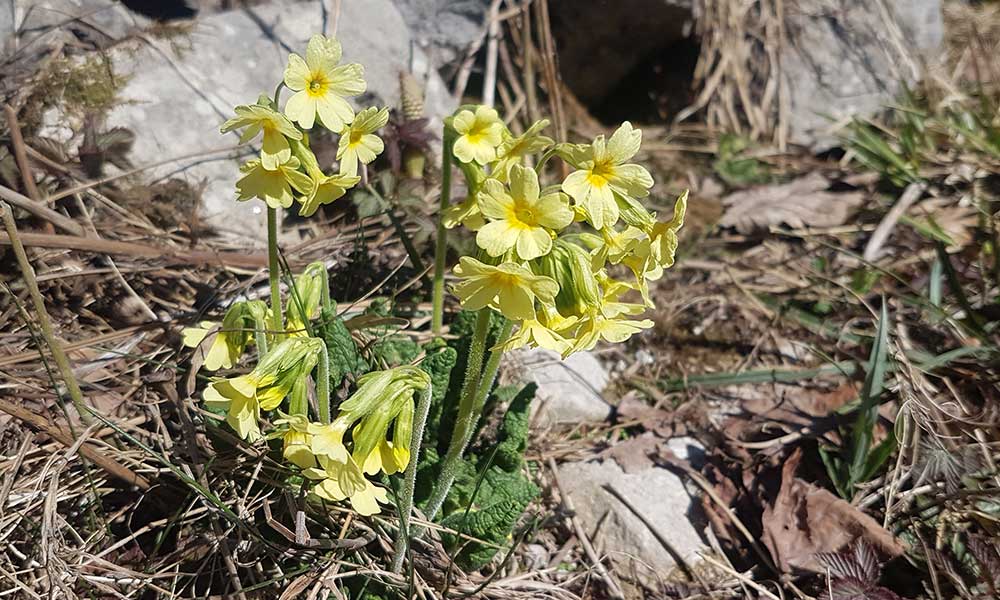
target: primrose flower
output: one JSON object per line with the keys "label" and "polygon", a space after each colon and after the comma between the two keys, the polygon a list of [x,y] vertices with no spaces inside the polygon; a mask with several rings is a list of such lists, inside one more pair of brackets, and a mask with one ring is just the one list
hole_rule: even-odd
{"label": "primrose flower", "polygon": [[242,201],[260,197],[270,208],[291,207],[294,198],[292,189],[305,194],[310,194],[313,189],[313,183],[308,176],[299,171],[300,161],[294,155],[274,169],[266,169],[261,160],[252,160],[240,167],[240,171],[245,175],[236,182],[237,194],[237,200]]}
{"label": "primrose flower", "polygon": [[254,443],[262,437],[258,424],[261,406],[256,396],[257,387],[256,382],[247,376],[242,376],[236,378],[217,381],[210,384],[204,391],[202,396],[207,408],[227,411],[226,421],[235,432],[243,439]]}
{"label": "primrose flower", "polygon": [[573,346],[563,336],[547,327],[537,320],[531,319],[522,322],[517,332],[493,348],[495,350],[508,351],[526,346],[533,348],[540,347],[562,354],[569,352]]}
{"label": "primrose flower", "polygon": [[300,140],[303,134],[283,115],[267,106],[256,104],[235,106],[236,117],[227,120],[221,127],[221,133],[243,128],[239,143],[245,143],[256,137],[259,133],[263,132],[261,163],[265,169],[274,171],[291,158],[291,150],[288,139]]}
{"label": "primrose flower", "polygon": [[493,166],[493,175],[502,181],[507,181],[513,166],[522,164],[525,157],[539,152],[553,145],[555,141],[539,133],[550,124],[546,118],[536,122],[520,136],[513,136],[504,129],[504,139],[497,151],[497,161]]}
{"label": "primrose flower", "polygon": [[198,327],[186,328],[182,330],[182,342],[187,347],[195,348],[201,345],[205,339],[215,333],[206,353],[202,367],[212,372],[221,368],[230,369],[238,362],[246,347],[253,338],[252,332],[255,325],[255,316],[263,319],[266,313],[266,307],[261,301],[235,302],[227,311],[221,325],[208,321],[201,321]]}
{"label": "primrose flower", "polygon": [[289,299],[286,313],[288,320],[304,326],[305,323],[318,315],[323,298],[324,287],[328,285],[327,279],[328,275],[325,264],[321,262],[313,262],[306,266],[300,274],[296,276],[293,284],[294,292]]}
{"label": "primrose flower", "polygon": [[312,435],[309,431],[310,423],[304,415],[283,415],[281,419],[276,420],[275,424],[279,426],[287,426],[286,430],[282,436],[283,444],[282,454],[284,459],[303,469],[317,467],[316,457],[311,450]]}
{"label": "primrose flower", "polygon": [[518,321],[534,319],[536,315],[534,305],[536,297],[543,303],[552,303],[560,288],[553,278],[533,274],[528,268],[509,262],[494,266],[488,265],[470,257],[461,257],[459,265],[455,267],[454,273],[463,280],[455,286],[454,291],[465,309],[475,311],[488,306],[510,319]]}
{"label": "primrose flower", "polygon": [[366,90],[363,66],[356,64],[338,65],[342,56],[341,44],[334,38],[315,34],[308,43],[305,60],[297,54],[290,54],[284,76],[284,84],[295,93],[285,105],[285,113],[289,119],[296,122],[304,129],[312,129],[318,114],[323,125],[332,131],[339,132],[354,119],[354,110],[344,98],[361,94]]}
{"label": "primrose flower", "polygon": [[387,491],[383,487],[376,486],[366,479],[360,467],[350,458],[344,462],[333,460],[325,456],[318,456],[320,468],[308,468],[303,472],[308,478],[318,482],[312,490],[319,497],[329,501],[341,501],[348,498],[353,509],[365,517],[380,513],[379,503],[386,503],[388,499]]}
{"label": "primrose flower", "polygon": [[310,373],[317,363],[323,342],[317,338],[292,337],[284,340],[275,346],[249,374],[233,378],[214,381],[203,391],[203,398],[208,407],[227,411],[227,423],[244,439],[255,441],[261,437],[257,422],[261,410],[272,410],[278,407],[296,384]]}
{"label": "primrose flower", "polygon": [[583,351],[593,349],[599,340],[615,343],[624,342],[634,334],[653,326],[653,322],[649,319],[638,321],[629,320],[621,316],[607,317],[599,310],[594,309],[588,317],[580,321],[579,328],[576,333],[576,341],[571,352]]}
{"label": "primrose flower", "polygon": [[546,254],[552,249],[552,236],[550,230],[559,231],[573,222],[573,212],[561,193],[555,192],[540,197],[538,177],[534,170],[513,164],[510,174],[510,191],[497,179],[487,179],[479,196],[479,207],[483,215],[492,221],[479,230],[476,238],[477,244],[491,256],[498,257],[514,248],[521,260],[530,260]]}
{"label": "primrose flower", "polygon": [[299,198],[300,206],[299,215],[306,217],[313,215],[320,205],[329,204],[345,195],[346,191],[361,181],[359,176],[353,175],[347,175],[342,173],[328,176],[322,171],[314,154],[304,143],[292,143],[292,152],[300,161],[309,176],[311,187],[306,195]]}
{"label": "primrose flower", "polygon": [[[334,421],[334,425],[345,423],[353,427],[352,436],[354,443],[352,458],[357,464],[365,466],[365,472],[374,473],[380,469],[389,474],[404,470],[410,459],[410,444],[414,414],[414,394],[418,391],[428,390],[430,383],[429,374],[415,367],[403,366],[366,374],[358,379],[358,388],[354,394],[340,405],[340,413]],[[393,442],[389,442],[386,438],[390,423],[393,427]]]}
{"label": "primrose flower", "polygon": [[564,152],[564,156],[577,170],[570,174],[562,184],[562,189],[586,210],[591,224],[596,229],[614,225],[621,216],[616,194],[630,199],[645,197],[654,182],[645,167],[625,163],[638,152],[641,142],[641,131],[633,128],[627,120],[606,142],[603,135],[597,137],[591,145],[569,147]]}
{"label": "primrose flower", "polygon": [[385,126],[388,121],[389,114],[387,108],[369,107],[357,114],[353,122],[341,132],[336,158],[340,161],[340,174],[352,176],[357,175],[359,161],[366,165],[372,162],[384,149],[384,143],[374,132]]}
{"label": "primrose flower", "polygon": [[453,155],[463,163],[475,162],[481,165],[485,165],[493,161],[497,155],[497,149],[503,141],[503,132],[505,128],[496,110],[489,107],[480,105],[475,108],[475,112],[467,109],[461,111],[452,118],[452,127],[458,135],[453,144]]}

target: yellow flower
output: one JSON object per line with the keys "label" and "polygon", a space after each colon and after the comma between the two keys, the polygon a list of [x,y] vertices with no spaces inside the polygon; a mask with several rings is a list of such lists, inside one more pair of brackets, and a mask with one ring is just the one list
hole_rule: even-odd
{"label": "yellow flower", "polygon": [[645,197],[653,183],[651,176],[641,165],[625,163],[636,154],[641,144],[641,131],[634,129],[627,120],[606,142],[604,136],[598,136],[591,145],[569,147],[563,155],[577,170],[570,174],[562,184],[562,189],[586,210],[591,224],[597,229],[613,225],[618,221],[621,212],[615,194],[630,198]]}
{"label": "yellow flower", "polygon": [[282,436],[283,442],[283,449],[282,454],[284,459],[303,469],[317,467],[317,462],[311,448],[312,435],[309,431],[310,423],[304,415],[285,415],[280,419],[276,420],[274,424],[288,427]]}
{"label": "yellow flower", "polygon": [[310,423],[307,430],[311,435],[311,452],[317,456],[325,456],[335,461],[346,462],[350,455],[343,441],[344,434],[349,430],[352,421],[342,416],[335,419],[333,423],[328,424]]}
{"label": "yellow flower", "polygon": [[463,163],[475,162],[481,165],[485,165],[494,160],[497,154],[497,149],[503,140],[502,136],[505,128],[496,110],[486,106],[477,106],[474,112],[467,109],[461,111],[452,118],[452,127],[458,135],[453,144],[453,154]]}
{"label": "yellow flower", "polygon": [[258,133],[264,132],[261,155],[261,162],[264,168],[273,171],[291,158],[291,150],[288,139],[301,140],[302,134],[285,116],[266,106],[256,104],[235,106],[236,117],[227,120],[221,127],[221,132],[225,133],[237,129],[244,128],[240,138],[240,143],[245,143],[256,137]]}
{"label": "yellow flower", "polygon": [[323,341],[318,339],[294,337],[285,339],[274,347],[249,374],[233,378],[213,381],[203,393],[203,399],[209,407],[227,411],[227,423],[244,439],[255,441],[261,437],[257,422],[261,410],[272,410],[277,408],[298,382],[309,374],[316,365]]}
{"label": "yellow flower", "polygon": [[461,257],[459,265],[455,267],[454,273],[463,280],[455,286],[454,290],[465,309],[475,311],[488,306],[512,320],[518,321],[534,319],[536,315],[534,307],[535,298],[546,304],[552,303],[559,290],[558,284],[551,278],[533,274],[528,268],[512,263],[503,263],[498,266],[487,265],[471,257]]}
{"label": "yellow flower", "polygon": [[572,223],[573,213],[561,193],[557,192],[539,197],[540,192],[537,174],[533,169],[515,165],[511,169],[509,190],[497,179],[487,179],[479,196],[479,207],[483,215],[492,221],[479,230],[476,238],[477,244],[491,256],[498,257],[514,248],[521,260],[531,260],[548,253],[553,245],[550,230],[558,231]]}
{"label": "yellow flower", "polygon": [[358,161],[366,165],[372,162],[384,150],[384,142],[373,133],[386,125],[388,121],[388,108],[382,108],[370,107],[358,113],[352,124],[342,130],[336,157],[340,162],[340,174],[353,176],[358,174]]}
{"label": "yellow flower", "polygon": [[[634,321],[628,320],[620,316],[612,317],[606,317],[600,310],[594,309],[590,315],[579,323],[579,328],[576,333],[576,342],[570,352],[575,352],[593,349],[600,339],[614,344],[624,342],[634,334],[653,326],[653,322],[649,320]],[[565,352],[564,356],[570,354]]]}
{"label": "yellow flower", "polygon": [[312,492],[321,498],[331,501],[341,501],[348,498],[353,509],[365,517],[380,513],[379,503],[386,503],[388,499],[387,491],[383,488],[374,485],[366,479],[360,467],[350,458],[346,461],[337,461],[324,456],[319,456],[320,468],[311,468],[304,471],[305,476],[317,482]]}
{"label": "yellow flower", "polygon": [[[352,458],[368,472],[381,469],[388,474],[404,470],[409,461],[409,452],[414,414],[414,392],[428,390],[430,379],[426,372],[411,366],[403,366],[366,374],[358,379],[358,388],[354,394],[340,405],[340,414],[334,422],[356,423],[352,431],[353,447]],[[394,424],[392,444],[386,438],[390,424]]]}
{"label": "yellow flower", "polygon": [[230,426],[242,439],[254,442],[260,439],[261,435],[258,423],[261,407],[256,395],[257,387],[256,382],[248,376],[222,380],[214,382],[205,389],[202,396],[207,408],[227,411],[226,421]]}
{"label": "yellow flower", "polygon": [[285,115],[305,129],[311,129],[318,114],[323,126],[337,133],[354,119],[354,110],[344,98],[361,94],[366,90],[363,67],[358,64],[338,65],[342,55],[341,45],[335,38],[316,35],[309,40],[305,59],[294,53],[290,55],[284,75],[284,84],[296,93],[285,104]]}
{"label": "yellow flower", "polygon": [[497,151],[497,161],[493,168],[493,175],[502,181],[506,181],[510,174],[511,168],[515,165],[522,164],[524,157],[537,153],[554,144],[552,138],[540,135],[540,131],[549,125],[547,118],[536,122],[520,136],[513,136],[504,130],[504,139]]}
{"label": "yellow flower", "polygon": [[198,327],[186,328],[182,330],[182,342],[186,347],[197,348],[208,338],[213,335],[202,366],[207,370],[214,371],[221,368],[230,369],[238,362],[246,347],[253,339],[252,331],[255,325],[255,315],[263,320],[266,314],[266,306],[260,301],[236,302],[227,310],[221,325],[210,321],[201,321]]}
{"label": "yellow flower", "polygon": [[571,344],[562,336],[544,325],[537,320],[530,319],[522,322],[518,331],[505,341],[495,346],[493,350],[507,351],[526,346],[532,348],[539,347],[554,351],[560,354],[568,352],[571,348]]}
{"label": "yellow flower", "polygon": [[299,215],[305,217],[313,215],[320,205],[329,204],[345,195],[346,191],[360,182],[360,177],[350,175],[336,174],[329,176],[323,175],[312,180],[312,189],[308,194],[300,198],[301,205]]}
{"label": "yellow flower", "polygon": [[300,163],[296,157],[291,157],[276,169],[270,170],[265,168],[260,160],[253,160],[241,166],[240,170],[245,175],[236,182],[237,192],[237,200],[242,201],[257,198],[263,199],[270,208],[291,207],[294,198],[292,188],[301,193],[310,194],[313,188],[313,183],[308,176],[298,170]]}

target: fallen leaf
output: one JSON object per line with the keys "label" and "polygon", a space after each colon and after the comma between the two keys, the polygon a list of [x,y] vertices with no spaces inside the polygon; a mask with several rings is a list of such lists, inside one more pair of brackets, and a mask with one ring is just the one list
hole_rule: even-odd
{"label": "fallen leaf", "polygon": [[727,209],[719,222],[722,226],[735,228],[739,233],[747,234],[783,224],[793,228],[812,227],[831,227],[845,224],[854,209],[861,204],[865,196],[863,192],[852,192],[838,193],[827,191],[830,181],[819,173],[813,173],[785,184],[760,186],[730,194],[721,201]]}
{"label": "fallen leaf", "polygon": [[780,569],[788,574],[797,569],[821,573],[826,571],[817,558],[817,554],[838,552],[861,539],[883,554],[892,557],[900,556],[906,548],[875,520],[847,502],[828,491],[796,477],[795,471],[802,458],[801,448],[796,450],[783,465],[780,491],[772,504],[765,500],[762,518],[762,540]]}
{"label": "fallen leaf", "polygon": [[661,452],[662,439],[650,432],[646,432],[641,435],[628,439],[611,447],[605,455],[615,460],[626,474],[630,474],[642,472],[651,468],[656,464],[651,456],[658,456]]}

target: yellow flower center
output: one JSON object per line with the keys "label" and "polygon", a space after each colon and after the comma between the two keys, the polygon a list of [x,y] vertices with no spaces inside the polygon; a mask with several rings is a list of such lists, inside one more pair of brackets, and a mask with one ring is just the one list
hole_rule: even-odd
{"label": "yellow flower center", "polygon": [[477,145],[484,142],[490,123],[485,121],[478,121],[478,120],[473,123],[468,132],[464,133],[470,144]]}
{"label": "yellow flower center", "polygon": [[606,162],[602,162],[594,165],[594,166],[589,172],[587,178],[588,183],[595,187],[601,188],[608,184],[608,179],[614,174],[614,165]]}
{"label": "yellow flower center", "polygon": [[352,129],[350,133],[349,140],[349,145],[354,146],[359,145],[364,134],[361,130],[354,130]]}
{"label": "yellow flower center", "polygon": [[511,221],[518,225],[526,227],[536,227],[538,224],[536,215],[531,207],[523,204],[516,204],[512,212],[512,217]]}
{"label": "yellow flower center", "polygon": [[322,73],[312,73],[308,82],[307,93],[312,97],[316,98],[325,96],[330,83]]}

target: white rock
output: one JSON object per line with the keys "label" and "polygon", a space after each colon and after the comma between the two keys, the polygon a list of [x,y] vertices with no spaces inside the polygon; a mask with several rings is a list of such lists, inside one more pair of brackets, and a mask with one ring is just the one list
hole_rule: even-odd
{"label": "white rock", "polygon": [[[699,563],[699,553],[709,549],[700,532],[704,527],[698,509],[681,480],[669,470],[655,466],[637,473],[627,474],[611,459],[600,462],[583,462],[563,464],[559,468],[560,489],[570,498],[583,527],[597,547],[603,547],[604,554],[610,555],[624,573],[643,581],[654,582],[670,572],[677,564],[673,556],[635,513],[603,486],[611,486],[623,496],[666,538],[673,550],[689,565]],[[688,448],[692,444],[688,442],[680,445]]]}
{"label": "white rock", "polygon": [[525,383],[534,382],[538,387],[532,409],[535,422],[541,425],[569,424],[604,421],[611,414],[611,408],[601,395],[609,380],[608,373],[592,353],[586,352],[575,353],[563,361],[558,353],[543,349],[521,349],[504,354],[504,376],[514,382]]}
{"label": "white rock", "polygon": [[[260,94],[272,94],[283,73],[289,52],[304,55],[308,39],[322,29],[322,1],[295,2],[287,1],[216,14],[195,21],[189,37],[190,47],[175,53],[168,42],[153,40],[155,49],[147,45],[114,54],[117,69],[132,76],[120,96],[126,103],[109,114],[109,125],[127,127],[138,133],[131,159],[138,165],[234,145],[238,140],[237,134],[221,135],[218,126],[231,116],[234,105],[254,102]],[[337,36],[343,47],[343,61],[363,63],[369,91],[355,102],[364,105],[397,106],[399,97],[398,72],[410,69],[411,53],[415,63],[428,64],[417,49],[412,48],[409,32],[399,12],[390,0],[342,0]],[[222,154],[187,159],[155,170],[155,176],[181,177],[197,187],[203,186],[202,220],[243,243],[264,239],[266,233],[261,201],[235,202],[234,186],[240,161]],[[440,117],[452,111],[455,104],[437,73],[428,73],[425,108],[429,115]]]}

